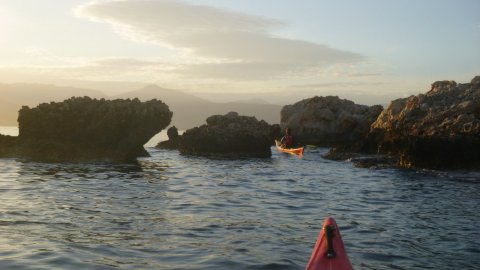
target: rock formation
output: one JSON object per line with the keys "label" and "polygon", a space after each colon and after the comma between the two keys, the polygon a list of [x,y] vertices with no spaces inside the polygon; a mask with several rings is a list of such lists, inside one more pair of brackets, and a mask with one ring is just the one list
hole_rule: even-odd
{"label": "rock formation", "polygon": [[18,137],[14,136],[4,135],[0,134],[0,157],[14,157],[17,155],[17,151]]}
{"label": "rock formation", "polygon": [[389,154],[398,156],[400,167],[448,168],[480,168],[480,76],[476,76],[470,83],[458,84],[453,81],[438,81],[432,84],[431,90],[425,94],[418,95],[392,101],[388,107],[383,111],[372,125],[368,144],[376,152]]}
{"label": "rock formation", "polygon": [[178,149],[181,138],[182,137],[178,134],[178,130],[174,125],[167,130],[167,135],[169,139],[166,141],[159,142],[156,146],[156,148],[163,149],[171,150]]}
{"label": "rock formation", "polygon": [[259,121],[254,117],[240,116],[235,112],[231,112],[225,115],[214,115],[206,119],[207,124],[187,130],[182,136],[179,145],[179,149],[182,154],[205,155],[219,155],[233,157],[271,157],[271,151],[270,147],[273,140],[271,126],[263,120]]}
{"label": "rock formation", "polygon": [[281,111],[281,128],[289,127],[297,143],[304,144],[312,144],[324,146],[328,146],[355,142],[363,139],[368,133],[372,124],[383,109],[380,105],[372,106],[358,105],[351,101],[339,98],[335,96],[329,96],[325,97],[315,97],[303,100],[291,105],[284,106]]}
{"label": "rock formation", "polygon": [[172,115],[167,105],[160,101],[154,100],[141,103],[138,99],[116,100],[100,100],[85,97],[81,98],[73,98],[60,102],[43,103],[34,108],[24,107],[20,110],[18,119],[19,125],[19,135],[14,149],[8,153],[34,160],[51,162],[74,161],[110,161],[117,162],[134,161],[137,157],[148,155],[143,146],[147,141],[170,123]]}

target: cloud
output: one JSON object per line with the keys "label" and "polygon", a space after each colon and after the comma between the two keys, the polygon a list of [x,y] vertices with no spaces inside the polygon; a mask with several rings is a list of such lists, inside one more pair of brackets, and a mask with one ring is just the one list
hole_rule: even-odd
{"label": "cloud", "polygon": [[[272,27],[283,26],[282,22],[275,20],[235,12],[227,11],[212,7],[188,4],[180,1],[162,0],[135,0],[131,1],[119,0],[111,0],[109,1],[93,1],[77,8],[76,13],[81,16],[87,16],[94,20],[115,22],[157,33],[162,33],[165,35],[171,35],[182,34],[190,32],[209,32],[213,30],[220,32],[242,31],[261,32],[265,32]],[[157,25],[162,27],[156,30]],[[179,31],[181,32],[171,32],[171,30]]]}
{"label": "cloud", "polygon": [[185,65],[177,70],[183,77],[198,78],[211,78],[215,77],[230,80],[262,80],[275,77],[279,74],[286,75],[295,68],[290,65],[274,63],[256,62],[250,63],[241,62],[239,63],[201,64],[189,65]]}
{"label": "cloud", "polygon": [[368,82],[364,82],[354,81],[352,82],[331,82],[325,83],[305,84],[291,85],[292,88],[303,89],[320,89],[325,88],[329,89],[333,88],[336,89],[340,87],[346,88],[344,87],[369,86],[378,86],[387,85],[390,83],[381,81]]}
{"label": "cloud", "polygon": [[273,31],[285,26],[283,22],[261,17],[206,6],[194,5],[179,1],[170,1],[166,0],[154,1],[150,0],[116,1],[94,1],[78,7],[75,12],[78,16],[112,25],[117,33],[136,41],[153,43],[177,49],[187,56],[202,64],[187,65],[177,71],[179,75],[210,78],[247,80],[261,78],[265,79],[272,78],[295,72],[300,73],[305,70],[326,67],[333,64],[356,63],[365,60],[362,55],[329,47],[324,45],[311,42],[274,36]]}
{"label": "cloud", "polygon": [[93,59],[80,65],[76,65],[60,67],[52,67],[49,69],[44,69],[56,74],[58,74],[63,77],[70,77],[91,80],[138,80],[151,81],[160,76],[165,77],[172,75],[172,70],[176,69],[176,66],[157,59],[150,59],[150,60],[131,58],[102,58],[100,59]]}
{"label": "cloud", "polygon": [[194,35],[201,39],[203,35],[237,32],[247,32],[266,33],[272,28],[283,25],[278,21],[245,14],[221,10],[213,7],[192,5],[178,1],[160,0],[156,1],[150,0],[119,1],[113,0],[106,1],[93,1],[75,9],[75,14],[80,17],[84,17],[92,20],[111,24],[118,33],[136,41],[150,42],[170,46],[174,48],[190,48],[191,46],[184,43],[190,40],[194,40]]}
{"label": "cloud", "polygon": [[118,58],[94,58],[92,59],[84,58],[62,60],[55,64],[47,65],[43,64],[39,65],[18,65],[0,66],[0,79],[8,78],[7,73],[13,78],[23,77],[28,78],[55,77],[67,79],[110,81],[163,81],[158,78],[169,79],[178,76],[172,71],[178,68],[178,66],[158,59]]}

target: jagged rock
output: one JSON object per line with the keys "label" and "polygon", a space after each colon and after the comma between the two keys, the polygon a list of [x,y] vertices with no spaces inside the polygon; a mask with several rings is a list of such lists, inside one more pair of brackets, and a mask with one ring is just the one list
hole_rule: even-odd
{"label": "jagged rock", "polygon": [[339,98],[335,96],[317,97],[303,100],[291,105],[284,106],[281,111],[281,124],[282,129],[286,127],[290,128],[296,142],[302,144],[312,144],[326,146],[355,142],[364,138],[368,133],[372,124],[383,109],[380,105],[370,106],[358,105],[351,101]]}
{"label": "jagged rock", "polygon": [[462,168],[479,167],[480,163],[480,77],[476,76],[469,84],[458,84],[453,81],[441,81],[433,83],[430,91],[425,94],[395,100],[383,111],[372,125],[369,137],[369,144],[377,152],[390,154],[398,156],[400,166],[405,167],[450,168]]}
{"label": "jagged rock", "polygon": [[471,81],[471,83],[470,83],[472,87],[478,87],[480,84],[480,76],[475,76]]}
{"label": "jagged rock", "polygon": [[205,155],[219,155],[235,157],[246,157],[250,156],[257,157],[271,157],[271,151],[270,147],[273,139],[271,136],[272,133],[271,126],[263,120],[259,121],[254,117],[240,116],[235,112],[231,112],[225,115],[214,115],[206,119],[207,124],[187,130],[181,137],[179,149],[182,154]]}
{"label": "jagged rock", "polygon": [[117,162],[134,161],[137,157],[149,155],[142,146],[153,136],[167,126],[170,122],[172,114],[167,105],[160,101],[155,100],[141,102],[137,99],[118,100],[92,99],[88,97],[71,98],[62,102],[54,102],[41,104],[34,108],[24,107],[20,110],[18,119],[19,125],[19,134],[14,151],[15,155],[38,161],[52,162],[73,161],[110,161]]}

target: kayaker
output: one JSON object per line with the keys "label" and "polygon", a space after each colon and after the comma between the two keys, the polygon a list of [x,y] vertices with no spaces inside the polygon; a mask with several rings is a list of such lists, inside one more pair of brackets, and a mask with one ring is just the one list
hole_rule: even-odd
{"label": "kayaker", "polygon": [[285,136],[283,136],[280,142],[281,142],[282,147],[287,148],[292,148],[294,144],[294,140],[293,137],[290,133],[290,129],[289,128],[285,128]]}

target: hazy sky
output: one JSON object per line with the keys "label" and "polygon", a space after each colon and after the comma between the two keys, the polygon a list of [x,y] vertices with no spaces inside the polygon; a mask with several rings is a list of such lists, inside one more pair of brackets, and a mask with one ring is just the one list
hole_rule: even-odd
{"label": "hazy sky", "polygon": [[325,1],[321,0],[187,0],[182,1],[150,0],[115,1],[49,0],[0,0],[0,82],[34,82],[62,84],[74,84],[79,81],[120,81],[154,83],[166,87],[182,89],[197,93],[216,93],[233,96],[237,93],[264,93],[276,92],[278,96],[288,98],[293,93],[299,97],[334,94],[365,103],[373,103],[425,91],[433,81],[446,79],[467,82],[476,75],[480,75],[480,0],[422,0],[418,1],[350,0]]}

